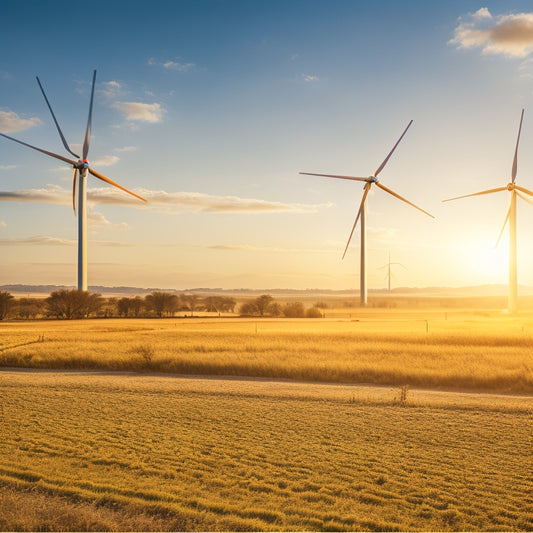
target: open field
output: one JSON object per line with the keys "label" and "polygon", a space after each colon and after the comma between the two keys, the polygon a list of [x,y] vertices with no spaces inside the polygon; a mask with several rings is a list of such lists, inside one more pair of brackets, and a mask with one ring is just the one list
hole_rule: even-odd
{"label": "open field", "polygon": [[530,397],[422,391],[410,391],[403,403],[398,389],[253,380],[192,378],[66,372],[0,371],[2,452],[0,459],[0,529],[7,530],[519,530],[533,529],[531,452],[533,440]]}
{"label": "open field", "polygon": [[11,367],[157,372],[181,374],[284,378],[308,381],[355,383],[433,388],[464,389],[510,393],[533,394],[533,313],[510,316],[495,312],[445,312],[441,310],[401,311],[368,309],[351,311],[352,319],[241,319],[237,318],[171,319],[120,319],[69,321],[32,321],[0,323],[0,366]]}

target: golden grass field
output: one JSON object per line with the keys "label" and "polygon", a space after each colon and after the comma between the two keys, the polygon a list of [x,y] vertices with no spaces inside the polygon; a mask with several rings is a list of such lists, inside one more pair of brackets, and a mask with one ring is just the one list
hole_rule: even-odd
{"label": "golden grass field", "polygon": [[45,321],[0,324],[0,403],[2,451],[0,458],[0,530],[476,530],[533,530],[532,315],[512,317],[495,313],[367,311],[349,319],[281,320],[208,319]]}

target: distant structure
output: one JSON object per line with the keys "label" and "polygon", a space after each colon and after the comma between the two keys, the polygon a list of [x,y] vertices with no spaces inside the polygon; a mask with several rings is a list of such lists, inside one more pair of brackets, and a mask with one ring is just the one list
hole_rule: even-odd
{"label": "distant structure", "polygon": [[406,268],[403,264],[396,262],[391,262],[391,255],[389,250],[388,258],[388,262],[387,264],[380,267],[378,268],[387,268],[387,273],[386,277],[388,281],[388,291],[390,294],[391,290],[391,283],[392,271],[391,266],[395,265],[403,266],[401,267]]}
{"label": "distant structure", "polygon": [[147,200],[123,187],[90,167],[87,158],[89,150],[94,92],[96,76],[96,71],[94,69],[88,117],[81,158],[71,150],[63,134],[39,79],[36,78],[65,149],[78,160],[75,160],[41,149],[4,134],[0,132],[1,136],[38,151],[72,165],[74,170],[73,179],[73,207],[76,212],[75,202],[77,179],[78,176],[78,289],[86,291],[88,286],[87,281],[87,210],[86,206],[87,190],[87,177],[89,173],[97,178],[134,196],[143,201]]}
{"label": "distant structure", "polygon": [[339,175],[322,174],[303,172],[299,174],[344,179],[365,182],[363,195],[358,212],[347,242],[342,258],[344,259],[353,234],[359,219],[361,219],[360,283],[360,306],[365,307],[368,301],[367,290],[367,277],[366,258],[367,244],[366,205],[366,200],[371,188],[374,184],[381,189],[402,201],[421,211],[430,217],[435,218],[431,214],[422,209],[385,186],[379,182],[377,177],[383,169],[414,120],[411,120],[394,146],[385,159],[372,176],[366,177],[358,177]]}
{"label": "distant structure", "polygon": [[516,202],[517,196],[530,203],[532,202],[533,192],[516,184],[515,182],[517,174],[517,156],[521,130],[524,113],[524,109],[522,109],[518,133],[515,150],[511,174],[511,181],[505,186],[470,194],[443,200],[445,202],[468,197],[489,194],[508,190],[511,194],[509,207],[501,230],[496,245],[498,246],[507,222],[509,222],[509,276],[508,299],[508,309],[510,313],[515,313],[518,308],[518,292],[517,269],[517,235],[516,212]]}

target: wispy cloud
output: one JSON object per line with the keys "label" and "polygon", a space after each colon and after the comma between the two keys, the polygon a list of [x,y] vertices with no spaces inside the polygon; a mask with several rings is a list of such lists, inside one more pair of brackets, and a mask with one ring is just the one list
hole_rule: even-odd
{"label": "wispy cloud", "polygon": [[[195,192],[178,192],[170,193],[163,191],[153,191],[140,188],[133,190],[148,200],[148,204],[144,204],[126,194],[111,187],[88,189],[88,200],[94,204],[127,205],[138,208],[146,207],[171,213],[189,212],[196,213],[273,213],[277,212],[314,213],[321,209],[332,207],[332,203],[314,204],[287,203],[231,196],[218,196]],[[66,205],[71,205],[71,191],[56,185],[48,185],[40,189],[30,189],[15,191],[0,191],[0,201],[29,202],[39,202]]]}
{"label": "wispy cloud", "polygon": [[126,146],[122,147],[116,148],[113,150],[116,152],[133,152],[137,150],[137,147],[135,146]]}
{"label": "wispy cloud", "polygon": [[244,245],[215,245],[207,246],[208,249],[220,250],[224,251],[251,252],[285,253],[338,253],[338,249],[330,249],[324,248],[316,249],[288,248],[268,246],[261,247],[249,245]]}
{"label": "wispy cloud", "polygon": [[[27,245],[58,246],[72,246],[76,245],[77,241],[73,239],[66,239],[40,235],[38,236],[34,236],[22,238],[0,239],[0,246],[23,246]],[[134,244],[117,241],[104,241],[92,240],[91,245],[110,247],[129,247],[134,246]]]}
{"label": "wispy cloud", "polygon": [[114,227],[120,229],[129,229],[129,225],[125,222],[119,223],[113,223],[108,220],[103,214],[95,210],[93,207],[89,206],[88,213],[88,220],[91,226],[91,228],[104,226],[109,227]]}
{"label": "wispy cloud", "polygon": [[18,166],[14,165],[0,165],[0,170],[11,170],[16,168]]}
{"label": "wispy cloud", "polygon": [[197,65],[191,62],[185,62],[178,58],[171,60],[159,60],[155,58],[150,58],[147,63],[152,66],[158,66],[168,70],[172,70],[181,72],[185,72],[192,69]]}
{"label": "wispy cloud", "polygon": [[533,13],[521,13],[492,16],[488,8],[484,7],[473,13],[459,19],[459,25],[455,28],[454,37],[448,43],[461,48],[481,48],[483,54],[500,54],[513,57],[527,57],[533,50]]}
{"label": "wispy cloud", "polygon": [[118,156],[111,155],[107,155],[105,156],[100,157],[102,158],[96,159],[91,161],[91,166],[98,167],[104,167],[111,166],[117,163],[120,159]]}
{"label": "wispy cloud", "polygon": [[16,112],[10,111],[4,111],[0,110],[0,131],[6,133],[21,131],[41,124],[40,119],[36,117],[25,119],[18,116]]}
{"label": "wispy cloud", "polygon": [[0,220],[0,228],[4,228],[8,226],[7,225],[5,222],[6,221]]}
{"label": "wispy cloud", "polygon": [[0,245],[3,246],[12,245],[10,246],[27,245],[35,245],[58,246],[70,246],[75,245],[76,241],[69,239],[63,239],[54,237],[46,236],[32,236],[34,237],[18,238],[4,239],[0,239]]}
{"label": "wispy cloud", "polygon": [[119,82],[112,80],[111,81],[99,83],[98,93],[103,96],[110,99],[115,98],[121,93],[122,86]]}
{"label": "wispy cloud", "polygon": [[302,74],[302,79],[306,82],[312,82],[319,81],[319,77],[317,76],[306,74]]}
{"label": "wispy cloud", "polygon": [[162,121],[164,110],[159,103],[148,104],[136,102],[116,102],[111,105],[126,117],[125,118],[129,121],[137,121],[153,123],[157,123]]}

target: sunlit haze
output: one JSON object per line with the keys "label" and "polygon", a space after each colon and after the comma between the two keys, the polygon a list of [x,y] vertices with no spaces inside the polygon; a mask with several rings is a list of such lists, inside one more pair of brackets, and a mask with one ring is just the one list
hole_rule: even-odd
{"label": "sunlit haze", "polygon": [[[372,176],[412,118],[414,122],[379,176],[380,182],[435,216],[435,220],[373,186],[368,198],[368,288],[385,288],[388,257],[394,262],[392,287],[459,286],[508,283],[508,232],[494,248],[510,203],[508,191],[443,203],[444,199],[507,185],[510,179],[521,110],[525,109],[519,149],[517,183],[533,191],[533,12],[531,2],[450,0],[424,1],[211,0],[135,2],[9,2],[2,5],[0,77],[0,132],[68,158],[34,76],[39,76],[65,136],[73,149],[80,150],[85,133],[93,69],[97,71],[89,160],[95,169],[148,200],[146,205],[94,178],[89,178],[89,285],[177,288],[296,288],[350,289],[359,287],[359,227],[354,234],[348,253],[340,260],[363,194],[363,183],[306,175],[299,172]],[[72,167],[0,137],[0,283],[76,285],[77,223],[72,207]],[[533,206],[518,198],[518,284],[533,286]]]}

